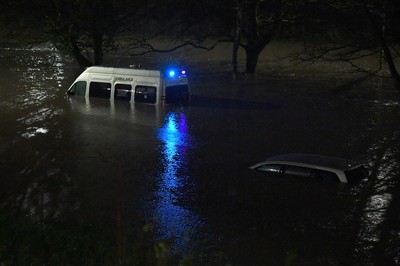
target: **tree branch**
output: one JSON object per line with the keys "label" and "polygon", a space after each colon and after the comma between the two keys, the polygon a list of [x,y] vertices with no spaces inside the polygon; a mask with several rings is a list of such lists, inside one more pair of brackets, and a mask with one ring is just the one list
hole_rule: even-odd
{"label": "tree branch", "polygon": [[148,42],[146,41],[142,41],[138,40],[138,42],[135,49],[141,48],[146,50],[144,51],[131,54],[131,56],[137,56],[146,54],[154,52],[171,52],[182,48],[187,46],[208,51],[210,51],[214,49],[219,43],[226,42],[232,42],[232,40],[225,39],[221,39],[216,41],[212,44],[209,46],[200,45],[190,41],[186,41],[180,44],[168,49],[159,49],[152,45]]}

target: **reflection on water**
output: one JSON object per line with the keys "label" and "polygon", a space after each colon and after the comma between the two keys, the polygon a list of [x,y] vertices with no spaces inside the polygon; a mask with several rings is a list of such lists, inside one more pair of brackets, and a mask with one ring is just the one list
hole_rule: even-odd
{"label": "reflection on water", "polygon": [[179,203],[179,199],[183,197],[186,190],[189,190],[190,182],[190,177],[187,172],[188,169],[189,157],[187,153],[189,148],[193,147],[193,140],[189,132],[185,112],[171,112],[166,115],[164,124],[159,130],[157,135],[161,142],[163,171],[160,177],[159,190],[156,192],[157,196],[155,210],[153,214],[157,223],[157,234],[160,239],[172,239],[174,242],[174,247],[177,252],[188,252],[184,249],[189,247],[189,242],[191,237],[196,234],[202,223],[198,216],[186,207]]}
{"label": "reflection on water", "polygon": [[23,133],[22,132],[22,136],[26,138],[30,138],[36,136],[38,134],[46,134],[48,131],[48,129],[44,128],[32,127],[28,127],[27,130],[27,132]]}
{"label": "reflection on water", "polygon": [[49,130],[48,123],[55,116],[62,114],[61,106],[55,106],[54,102],[59,89],[65,77],[64,72],[64,63],[61,54],[53,47],[45,45],[27,48],[5,49],[0,50],[0,57],[2,64],[0,67],[1,72],[0,79],[1,86],[0,97],[0,105],[5,108],[2,112],[8,112],[12,118],[21,123],[18,129],[18,134],[25,138],[30,138],[40,134],[47,134]]}
{"label": "reflection on water", "polygon": [[362,235],[360,236],[363,241],[367,240],[368,242],[375,243],[379,241],[379,236],[375,233],[379,232],[378,226],[384,221],[384,216],[386,208],[387,209],[392,198],[392,195],[387,193],[376,195],[372,195],[367,203],[364,210],[365,214],[363,218],[363,224],[365,227],[363,228]]}
{"label": "reflection on water", "polygon": [[376,121],[376,131],[379,132],[377,140],[373,143],[369,149],[370,164],[372,173],[367,183],[360,189],[358,201],[355,214],[357,212],[357,208],[362,209],[359,216],[354,218],[358,223],[358,233],[355,248],[357,257],[370,256],[371,261],[373,261],[378,265],[398,265],[400,262],[400,240],[399,236],[400,232],[400,217],[399,213],[400,209],[400,199],[399,194],[400,184],[399,180],[400,174],[400,150],[398,145],[400,137],[398,128],[389,121],[381,117],[381,109],[386,108],[386,105],[378,106],[378,118]]}
{"label": "reflection on water", "polygon": [[57,140],[61,138],[63,130],[61,120],[63,113],[63,107],[59,101],[59,91],[65,77],[65,64],[62,56],[55,48],[44,45],[26,48],[0,49],[0,56],[1,61],[0,70],[0,106],[1,110],[0,145],[4,149],[1,155],[2,183],[6,190],[4,202],[12,206],[15,212],[25,213],[34,221],[41,223],[48,220],[56,220],[71,207],[65,202],[71,187],[71,181],[65,173],[60,168],[60,154],[56,151],[60,144]]}
{"label": "reflection on water", "polygon": [[78,120],[80,115],[107,120],[111,120],[123,122],[129,124],[157,127],[162,123],[163,111],[162,107],[158,106],[146,105],[127,102],[117,102],[101,99],[81,97],[79,96],[66,96],[70,109],[79,114],[77,118]]}

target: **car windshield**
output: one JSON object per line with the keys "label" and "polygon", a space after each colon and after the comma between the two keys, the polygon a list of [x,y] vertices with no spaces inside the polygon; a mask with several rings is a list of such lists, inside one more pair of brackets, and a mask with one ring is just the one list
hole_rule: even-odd
{"label": "car windshield", "polygon": [[356,182],[360,181],[366,177],[367,177],[368,173],[368,170],[363,166],[359,166],[359,167],[346,171],[345,172],[348,182]]}
{"label": "car windshield", "polygon": [[270,165],[268,164],[264,165],[263,165],[257,168],[256,170],[266,172],[279,173],[281,170],[281,165],[277,165],[273,164]]}

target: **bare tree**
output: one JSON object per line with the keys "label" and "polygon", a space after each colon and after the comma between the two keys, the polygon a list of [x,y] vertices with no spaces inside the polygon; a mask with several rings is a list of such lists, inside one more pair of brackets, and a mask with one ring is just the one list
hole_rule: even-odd
{"label": "bare tree", "polygon": [[[218,43],[229,42],[233,44],[232,53],[232,68],[233,72],[238,72],[237,54],[240,47],[244,49],[246,53],[246,73],[253,73],[256,71],[259,55],[277,34],[282,20],[282,0],[249,0],[221,1],[215,4],[215,1],[204,0],[202,1],[197,1],[191,6],[180,7],[182,11],[191,17],[180,16],[175,26],[168,26],[168,28],[181,29],[175,39],[180,40],[177,45],[169,49],[157,48],[151,45],[151,41],[155,36],[144,38],[135,39],[132,43],[136,54],[140,54],[152,52],[167,52],[178,49],[185,46],[190,46],[201,49],[212,50]],[[205,45],[205,42],[211,40],[211,44]],[[167,30],[160,30],[157,32],[164,32]],[[162,25],[167,26],[168,22]]]}
{"label": "bare tree", "polygon": [[[230,0],[213,1],[209,0],[190,1],[172,0],[166,0],[160,5],[154,8],[151,23],[151,28],[146,31],[131,32],[127,40],[127,47],[131,52],[131,56],[142,55],[155,52],[171,52],[189,46],[195,48],[209,51],[215,48],[219,43],[232,41],[230,33],[231,32],[232,6]],[[157,43],[158,39],[168,38],[173,41],[169,47]]]}
{"label": "bare tree", "polygon": [[[317,0],[312,3],[313,7],[321,12],[314,14],[308,14],[305,31],[317,40],[317,48],[308,49],[299,56],[302,60],[309,61],[325,60],[334,62],[339,61],[347,62],[357,70],[367,72],[373,74],[380,72],[383,66],[382,61],[386,62],[390,74],[394,82],[394,87],[400,90],[400,79],[399,72],[396,67],[396,62],[395,58],[399,55],[396,48],[400,43],[399,32],[400,20],[397,15],[400,10],[400,2],[393,0],[386,0],[382,1],[370,0],[362,0],[340,1],[336,0],[322,1]],[[361,62],[365,58],[374,58],[383,60],[376,60],[375,68],[369,68]],[[310,26],[311,25],[318,30],[313,33]]]}
{"label": "bare tree", "polygon": [[73,55],[81,65],[87,66],[95,64],[102,64],[104,55],[107,52],[118,48],[117,37],[122,34],[130,32],[141,21],[146,18],[146,11],[151,7],[151,3],[147,1],[108,0],[75,1],[67,0],[53,0],[47,12],[48,16],[48,20],[45,31],[49,35],[52,42],[59,48],[73,54]]}
{"label": "bare tree", "polygon": [[384,0],[386,1],[373,1],[361,0],[362,7],[363,7],[367,16],[373,32],[375,36],[375,38],[379,40],[379,43],[383,52],[384,58],[386,60],[391,76],[393,79],[395,87],[400,91],[400,76],[395,63],[394,58],[391,47],[390,40],[389,42],[390,37],[386,34],[389,23],[395,24],[394,20],[398,19],[398,14],[390,13],[396,10],[400,12],[399,5],[395,6],[394,1]]}
{"label": "bare tree", "polygon": [[[234,44],[233,57],[235,62],[238,44],[243,47],[246,53],[246,73],[255,73],[259,55],[264,48],[270,43],[277,33],[282,20],[282,1],[280,0],[265,1],[259,0],[236,0],[237,8],[236,19],[234,29],[234,35],[233,40]],[[236,71],[237,67],[234,67],[234,71]]]}

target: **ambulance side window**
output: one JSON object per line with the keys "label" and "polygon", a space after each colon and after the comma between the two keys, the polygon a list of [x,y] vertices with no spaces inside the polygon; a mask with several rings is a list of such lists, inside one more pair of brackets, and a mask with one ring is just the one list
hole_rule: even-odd
{"label": "ambulance side window", "polygon": [[115,84],[115,90],[114,97],[115,99],[120,100],[130,101],[131,97],[131,89],[132,89],[131,85],[127,84]]}
{"label": "ambulance side window", "polygon": [[75,83],[68,92],[68,94],[72,95],[76,95],[85,96],[86,92],[86,81],[79,81]]}
{"label": "ambulance side window", "polygon": [[155,104],[156,102],[156,87],[148,86],[136,86],[135,89],[135,94],[134,98],[135,102],[148,103]]}
{"label": "ambulance side window", "polygon": [[89,91],[89,95],[90,97],[107,98],[109,99],[110,98],[111,90],[111,85],[110,83],[94,82],[90,82]]}

